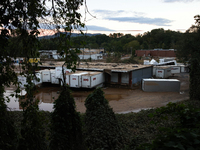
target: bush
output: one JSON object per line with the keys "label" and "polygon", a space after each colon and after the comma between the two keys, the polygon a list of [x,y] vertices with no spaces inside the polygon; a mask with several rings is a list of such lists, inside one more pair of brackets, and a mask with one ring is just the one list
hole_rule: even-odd
{"label": "bush", "polygon": [[100,87],[88,96],[85,102],[86,109],[85,124],[86,135],[85,139],[87,147],[92,150],[102,149],[113,150],[120,149],[123,147],[123,143],[124,141],[121,128],[119,125],[115,115],[113,111],[110,107],[107,100],[104,98],[104,94]]}

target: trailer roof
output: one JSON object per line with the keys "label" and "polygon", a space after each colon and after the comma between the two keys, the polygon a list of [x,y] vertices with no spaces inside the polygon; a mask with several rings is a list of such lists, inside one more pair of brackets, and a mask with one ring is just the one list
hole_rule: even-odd
{"label": "trailer roof", "polygon": [[171,66],[154,66],[154,68],[161,69],[171,69]]}
{"label": "trailer roof", "polygon": [[175,81],[180,82],[178,79],[143,79],[143,81]]}
{"label": "trailer roof", "polygon": [[83,76],[91,76],[103,73],[101,72],[93,72],[89,71],[87,74],[83,74]]}
{"label": "trailer roof", "polygon": [[77,71],[69,73],[65,74],[67,75],[78,75],[87,76],[91,76],[102,73],[103,72],[99,72],[85,71]]}

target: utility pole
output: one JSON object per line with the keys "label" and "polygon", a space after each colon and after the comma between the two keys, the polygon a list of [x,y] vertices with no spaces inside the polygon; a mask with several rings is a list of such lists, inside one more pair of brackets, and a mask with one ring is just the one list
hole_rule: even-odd
{"label": "utility pole", "polygon": [[84,59],[84,52],[85,48],[83,48],[83,61]]}
{"label": "utility pole", "polygon": [[131,49],[131,57],[132,55],[132,47],[130,47]]}

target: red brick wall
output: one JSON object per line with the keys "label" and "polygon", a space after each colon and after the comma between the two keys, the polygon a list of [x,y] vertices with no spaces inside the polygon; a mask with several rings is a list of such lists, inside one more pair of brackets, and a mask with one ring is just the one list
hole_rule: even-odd
{"label": "red brick wall", "polygon": [[176,57],[176,55],[174,51],[160,50],[136,50],[135,52],[137,56],[148,56],[149,53],[151,56],[167,57]]}

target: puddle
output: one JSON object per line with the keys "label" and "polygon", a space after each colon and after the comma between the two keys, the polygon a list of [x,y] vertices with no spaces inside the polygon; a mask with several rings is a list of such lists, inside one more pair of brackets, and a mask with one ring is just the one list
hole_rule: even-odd
{"label": "puddle", "polygon": [[118,94],[115,95],[111,94],[107,94],[109,95],[105,95],[105,97],[108,101],[112,101],[113,100],[118,101],[123,98],[123,96]]}
{"label": "puddle", "polygon": [[[53,111],[53,102],[59,97],[60,91],[60,87],[43,87],[39,89],[38,89],[35,95],[35,97],[38,101],[39,99],[39,109],[42,110],[49,111]],[[73,95],[77,108],[77,110],[81,112],[84,112],[86,109],[84,105],[85,101],[87,97],[93,90],[91,90],[91,89],[87,91],[82,89],[81,90],[75,89],[72,92],[72,97]],[[23,100],[16,99],[15,97],[8,97],[10,98],[10,102],[6,104],[8,106],[10,110],[22,110],[22,108],[20,104]],[[117,94],[104,94],[105,98],[109,101],[118,101],[123,98],[123,95]],[[14,90],[13,88],[8,88],[4,94],[4,96],[8,96],[11,94],[13,94]],[[27,91],[23,90],[22,90],[21,95],[25,95]]]}

